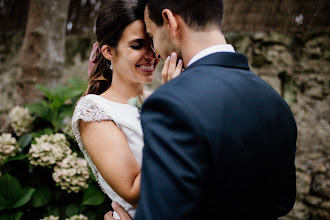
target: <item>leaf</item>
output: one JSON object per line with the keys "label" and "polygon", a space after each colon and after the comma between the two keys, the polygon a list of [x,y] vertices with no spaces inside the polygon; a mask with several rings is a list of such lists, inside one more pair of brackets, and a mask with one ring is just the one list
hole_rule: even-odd
{"label": "leaf", "polygon": [[53,96],[52,91],[44,86],[40,84],[36,84],[38,85],[35,85],[35,88],[44,93],[48,99],[51,99]]}
{"label": "leaf", "polygon": [[55,131],[51,128],[46,128],[43,130],[44,134],[53,134],[54,132]]}
{"label": "leaf", "polygon": [[47,211],[47,215],[45,216],[51,216],[49,215],[57,216],[61,216],[61,212],[59,207],[55,206],[46,206]]}
{"label": "leaf", "polygon": [[13,207],[14,204],[22,198],[25,194],[19,182],[16,178],[9,175],[10,174],[6,174],[0,177],[0,210],[7,208]]}
{"label": "leaf", "polygon": [[59,203],[63,197],[61,196],[65,193],[64,192],[61,188],[56,188],[54,189],[53,187],[53,192],[54,198],[53,200],[57,203]]}
{"label": "leaf", "polygon": [[41,207],[47,205],[51,199],[52,195],[52,193],[50,187],[45,186],[47,187],[38,188],[35,192],[32,197],[32,206],[35,207]]}
{"label": "leaf", "polygon": [[14,161],[23,160],[29,157],[25,154],[20,154],[18,155],[17,155],[13,157],[8,158],[2,162],[4,163],[4,164],[8,162]]}
{"label": "leaf", "polygon": [[4,215],[0,215],[0,220],[20,220],[23,215],[23,212],[19,211],[18,212],[5,214]]}
{"label": "leaf", "polygon": [[58,109],[64,104],[64,100],[62,103],[62,101],[58,99],[54,99],[53,101],[49,103],[49,106],[55,114],[58,113]]}
{"label": "leaf", "polygon": [[81,90],[85,90],[87,85],[86,82],[77,77],[73,77],[69,79],[69,83],[71,87],[80,88]]}
{"label": "leaf", "polygon": [[69,92],[67,93],[65,97],[66,99],[66,100],[76,97],[80,97],[82,95],[84,91],[78,88],[69,88]]}
{"label": "leaf", "polygon": [[79,207],[77,205],[71,204],[66,208],[65,212],[67,216],[71,216],[76,215],[80,213]]}
{"label": "leaf", "polygon": [[[31,134],[33,138],[37,138],[43,135],[44,133],[45,135],[44,131],[39,131],[35,132],[31,133]],[[32,143],[33,143],[33,142],[32,141]]]}
{"label": "leaf", "polygon": [[34,188],[25,188],[23,189],[24,193],[24,196],[14,204],[13,208],[17,208],[22,206],[26,204],[28,202],[29,202],[33,194],[36,189]]}
{"label": "leaf", "polygon": [[95,178],[94,174],[90,168],[89,169],[90,178],[95,182],[97,182],[96,178]]}
{"label": "leaf", "polygon": [[102,204],[104,201],[106,197],[106,195],[101,191],[99,187],[94,185],[95,184],[92,184],[85,190],[83,198],[83,203],[81,204],[86,205],[97,206]]}
{"label": "leaf", "polygon": [[57,96],[58,99],[63,103],[68,100],[82,95],[84,91],[82,89],[78,88],[62,87],[58,87]]}
{"label": "leaf", "polygon": [[20,146],[20,147],[23,151],[24,149],[25,148],[31,143],[32,139],[32,135],[31,133],[27,133],[27,134],[22,135],[19,140],[18,142]]}
{"label": "leaf", "polygon": [[66,117],[67,116],[71,118],[73,114],[74,107],[75,106],[71,104],[69,105],[62,105],[59,110],[60,112],[60,118],[62,119]]}
{"label": "leaf", "polygon": [[31,104],[27,104],[26,106],[29,110],[31,113],[35,114],[44,119],[49,121],[53,118],[51,118],[51,114],[52,114],[50,109],[48,109],[50,108],[44,105],[46,104],[38,103],[29,103]]}
{"label": "leaf", "polygon": [[54,97],[53,95],[54,100],[55,100],[61,103],[64,103],[66,99],[67,94],[70,93],[70,89],[67,87],[63,86],[59,86],[53,89],[53,91]]}

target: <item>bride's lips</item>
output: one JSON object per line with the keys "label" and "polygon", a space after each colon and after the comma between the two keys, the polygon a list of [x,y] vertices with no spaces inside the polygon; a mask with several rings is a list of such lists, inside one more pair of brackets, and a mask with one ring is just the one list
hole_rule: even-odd
{"label": "bride's lips", "polygon": [[136,67],[145,72],[153,72],[155,68],[155,67],[154,63],[146,63],[142,64],[136,65]]}

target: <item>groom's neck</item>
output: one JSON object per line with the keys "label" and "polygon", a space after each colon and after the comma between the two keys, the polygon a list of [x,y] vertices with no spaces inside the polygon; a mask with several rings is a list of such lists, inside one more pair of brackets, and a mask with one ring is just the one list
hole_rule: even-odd
{"label": "groom's neck", "polygon": [[187,66],[189,62],[196,54],[205,49],[214,45],[227,44],[227,43],[224,36],[220,30],[218,29],[213,29],[205,31],[195,31],[190,29],[186,29],[184,33],[182,34],[181,47],[182,57],[184,64],[184,66]]}

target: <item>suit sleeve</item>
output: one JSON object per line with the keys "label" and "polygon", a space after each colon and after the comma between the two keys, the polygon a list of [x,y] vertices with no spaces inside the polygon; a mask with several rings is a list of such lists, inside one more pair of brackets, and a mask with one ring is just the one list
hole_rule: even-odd
{"label": "suit sleeve", "polygon": [[175,219],[182,220],[187,219],[192,220],[201,218],[199,209],[203,200],[208,167],[207,162],[208,153],[203,140],[203,136],[196,116],[192,115],[192,111],[185,105],[183,100],[180,100],[172,95],[164,93],[158,93],[150,97],[143,106],[141,118],[144,135],[145,146],[143,152],[143,159],[140,198],[135,219],[140,220],[168,219],[175,220]]}

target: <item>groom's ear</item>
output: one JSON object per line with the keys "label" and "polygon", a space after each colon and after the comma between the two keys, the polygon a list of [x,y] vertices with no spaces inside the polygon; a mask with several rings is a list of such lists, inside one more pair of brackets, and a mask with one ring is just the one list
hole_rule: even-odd
{"label": "groom's ear", "polygon": [[169,29],[172,38],[173,36],[173,38],[177,37],[179,28],[178,21],[178,15],[174,14],[171,10],[167,9],[164,9],[162,12],[162,16],[164,21],[164,25],[166,25]]}
{"label": "groom's ear", "polygon": [[109,60],[111,60],[114,56],[113,57],[114,49],[107,45],[103,45],[101,49],[101,52],[104,57]]}

